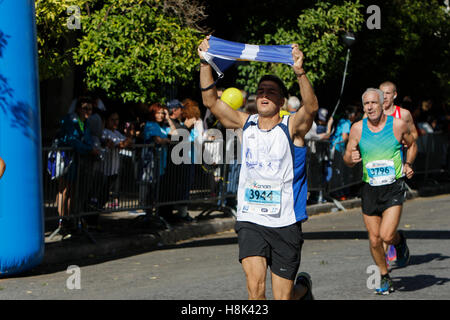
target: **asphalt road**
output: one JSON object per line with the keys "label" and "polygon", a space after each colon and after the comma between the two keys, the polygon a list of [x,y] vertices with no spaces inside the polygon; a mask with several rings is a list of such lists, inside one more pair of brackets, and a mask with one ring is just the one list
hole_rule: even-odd
{"label": "asphalt road", "polygon": [[[73,273],[67,273],[68,266],[58,266],[45,270],[36,269],[35,273],[0,280],[0,300],[19,299],[29,299],[44,300],[51,299],[74,300],[118,299],[123,300],[148,299],[230,300],[247,299],[244,274],[237,259],[238,252],[236,234],[231,230],[217,235],[196,239],[143,254],[122,256],[103,260],[94,259],[83,261],[83,265]],[[450,299],[450,194],[429,198],[418,198],[408,201],[405,205],[400,227],[406,234],[411,254],[410,266],[392,270],[391,274],[397,291],[388,296],[377,296],[367,286],[367,280],[371,275],[366,269],[373,264],[369,251],[367,236],[359,209],[313,216],[303,225],[305,239],[300,270],[311,273],[315,298],[319,300],[393,300],[426,299],[435,300]],[[268,280],[268,298],[272,297]]]}

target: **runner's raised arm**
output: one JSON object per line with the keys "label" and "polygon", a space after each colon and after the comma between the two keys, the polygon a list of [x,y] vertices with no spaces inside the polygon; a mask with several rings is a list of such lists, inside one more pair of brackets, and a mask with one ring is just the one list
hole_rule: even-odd
{"label": "runner's raised arm", "polygon": [[233,109],[223,101],[219,99],[214,81],[211,67],[203,58],[202,52],[206,52],[209,47],[209,35],[202,42],[198,48],[198,53],[201,60],[200,69],[200,86],[202,90],[202,99],[203,103],[226,128],[235,129],[243,127],[248,117],[248,113],[241,112]]}

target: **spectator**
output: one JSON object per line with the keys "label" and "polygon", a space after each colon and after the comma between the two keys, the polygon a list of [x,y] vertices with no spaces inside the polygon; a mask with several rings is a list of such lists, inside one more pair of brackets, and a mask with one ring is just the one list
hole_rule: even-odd
{"label": "spectator", "polygon": [[[168,163],[168,174],[165,179],[161,181],[161,188],[167,201],[187,201],[189,197],[190,184],[193,177],[191,162],[189,159],[188,163],[175,164],[170,160]],[[176,132],[171,133],[171,135],[177,134],[181,134],[181,130],[185,130],[185,132],[190,132],[184,121],[183,114],[185,107],[179,100],[173,98],[167,105],[172,120],[177,130]],[[187,204],[177,204],[179,205],[167,206],[161,209],[161,215],[167,220],[174,223],[181,222],[189,222],[193,219],[188,215]],[[195,122],[201,121],[198,106],[195,108],[193,103],[189,103],[193,105],[189,107],[191,111],[187,115],[191,118],[186,122],[190,126],[194,126]],[[169,146],[169,154],[172,154],[173,146]],[[177,215],[172,214],[173,208],[177,209]],[[179,154],[183,158],[187,155]],[[200,127],[198,123],[196,127]],[[174,181],[178,182],[174,185]]]}
{"label": "spectator", "polygon": [[182,103],[178,100],[177,99],[173,99],[167,103],[167,108],[169,112],[169,116],[173,123],[176,129],[181,129],[179,128],[188,129],[183,124],[182,110],[184,107]]}
{"label": "spectator", "polygon": [[[182,200],[189,200],[189,191],[194,185],[195,177],[200,177],[202,170],[201,166],[194,164],[202,164],[203,160],[203,142],[206,135],[201,117],[201,113],[197,102],[191,99],[183,99],[183,107],[182,116],[184,120],[184,124],[190,131],[191,155],[191,164],[183,164],[184,168],[183,169],[188,178],[180,187],[185,189],[182,192]],[[193,219],[190,217],[187,209],[187,205],[179,206],[179,216],[184,220],[189,222]]]}
{"label": "spectator", "polygon": [[351,124],[356,120],[358,109],[356,106],[351,105],[346,107],[345,113],[345,117],[339,120],[337,124],[335,132],[330,137],[331,148],[342,153],[345,151],[345,144],[348,140],[348,138],[350,131]]}
{"label": "spectator", "polygon": [[414,109],[413,104],[412,98],[411,97],[407,95],[408,96],[404,96],[402,100],[401,107],[407,110],[412,114]]}
{"label": "spectator", "polygon": [[[185,99],[182,103],[184,107],[182,113],[182,117],[184,120],[184,124],[190,132],[190,139],[191,143],[193,142],[196,146],[200,146],[199,152],[200,152],[200,163],[201,161],[201,145],[202,145],[205,133],[203,123],[201,119],[201,113],[197,102],[190,99]],[[191,157],[192,163],[196,163],[199,161],[194,161],[196,156],[192,151]]]}
{"label": "spectator", "polygon": [[334,120],[331,116],[327,121],[328,110],[323,108],[319,108],[317,115],[317,121],[314,121],[311,128],[305,136],[305,139],[310,140],[327,140],[331,137],[332,127]]}
{"label": "spectator", "polygon": [[[328,109],[323,108],[319,108],[317,115],[317,120],[313,122],[311,128],[305,136],[305,139],[309,140],[307,144],[310,150],[309,157],[312,170],[315,170],[314,179],[314,183],[318,185],[325,185],[326,182],[330,180],[332,171],[329,159],[329,151],[328,144],[323,142],[316,142],[320,140],[323,141],[329,140],[331,134],[333,122],[333,117],[330,117],[327,122]],[[311,191],[308,198],[308,203],[317,203],[326,202],[323,197],[323,190],[317,191]]]}
{"label": "spectator", "polygon": [[102,134],[102,141],[106,148],[105,149],[103,164],[103,173],[106,178],[106,188],[103,188],[103,194],[101,206],[103,207],[110,193],[111,193],[113,201],[109,203],[109,208],[115,208],[119,207],[119,181],[120,159],[119,150],[124,149],[132,145],[133,141],[132,138],[134,132],[131,130],[127,132],[127,136],[125,136],[118,130],[120,118],[117,112],[113,111],[106,114],[105,128]]}
{"label": "spectator", "polygon": [[[88,187],[89,205],[90,209],[97,210],[102,208],[99,202],[104,183],[104,175],[102,171],[102,154],[100,151],[100,156],[92,159],[93,160],[92,167],[92,182]],[[104,113],[106,110],[102,101],[99,99],[93,101],[93,108],[86,122],[88,123],[91,133],[93,145],[95,149],[102,150],[102,145],[101,141],[104,124]],[[88,224],[97,224],[98,220],[98,215],[90,215],[85,219]],[[75,108],[73,105],[72,110]]]}
{"label": "spectator", "polygon": [[331,128],[333,125],[334,120],[332,116],[327,122],[328,112],[328,110],[324,108],[320,108],[318,112],[317,113],[317,134],[321,135],[325,133],[325,135],[319,137],[322,140],[330,138],[331,134]]}
{"label": "spectator", "polygon": [[426,100],[423,100],[418,108],[413,112],[413,116],[419,130],[419,135],[424,135],[429,134],[434,132],[433,125],[436,125],[436,118],[433,112],[433,101],[430,99]]}
{"label": "spectator", "polygon": [[[256,100],[256,95],[250,95],[248,98],[243,111],[251,115],[257,113]],[[208,110],[210,113],[209,109]]]}
{"label": "spectator", "polygon": [[[59,187],[57,197],[58,213],[60,217],[59,223],[61,228],[64,228],[63,216],[70,215],[73,208],[71,204],[74,183],[77,181],[77,175],[79,175],[79,180],[80,185],[85,186],[89,185],[89,178],[91,175],[88,161],[90,156],[99,157],[99,150],[94,147],[89,125],[87,120],[91,113],[93,108],[93,101],[88,97],[81,97],[77,99],[74,113],[70,113],[63,118],[60,131],[58,135],[58,147],[72,147],[75,153],[72,164],[69,168],[67,173],[59,179]],[[80,198],[75,200],[77,204],[84,204],[85,200],[82,193],[80,193]],[[77,171],[79,167],[80,172]]]}
{"label": "spectator", "polygon": [[[334,175],[338,186],[344,185],[344,170],[348,170],[347,169],[343,162],[343,157],[348,139],[352,123],[357,119],[358,113],[358,107],[354,105],[348,105],[345,110],[345,117],[339,120],[335,132],[331,135],[330,140],[330,158],[333,164],[333,171],[331,175]],[[346,188],[339,190],[331,195],[335,197],[340,200],[346,200],[350,192],[350,188]],[[331,180],[332,176],[329,176],[330,181]]]}
{"label": "spectator", "polygon": [[[175,121],[169,115],[169,111],[159,103],[154,103],[149,107],[148,120],[145,125],[143,135],[145,144],[155,143],[155,148],[144,148],[141,155],[143,162],[141,178],[140,198],[142,203],[147,206],[149,198],[154,201],[154,185],[158,180],[161,185],[160,194],[160,200],[164,201],[162,197],[169,189],[163,189],[163,182],[166,181],[166,173],[168,162],[168,149],[167,147],[170,143],[169,134],[176,133]],[[159,207],[157,213],[162,217],[167,216],[166,212],[169,211],[167,207]],[[159,159],[159,163],[155,163],[155,159]],[[155,168],[159,168],[158,172],[155,172]]]}
{"label": "spectator", "polygon": [[290,96],[287,102],[287,111],[291,113],[295,113],[300,108],[301,104],[301,103],[298,97],[294,96]]}
{"label": "spectator", "polygon": [[93,102],[93,107],[92,111],[87,120],[91,131],[92,138],[93,144],[95,148],[100,149],[101,147],[101,142],[102,134],[104,127],[104,121],[103,117],[106,110],[103,104],[99,98],[94,104]]}

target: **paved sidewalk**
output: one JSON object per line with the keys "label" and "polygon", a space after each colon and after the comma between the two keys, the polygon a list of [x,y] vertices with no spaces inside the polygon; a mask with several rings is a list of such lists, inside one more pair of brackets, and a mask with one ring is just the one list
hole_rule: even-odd
{"label": "paved sidewalk", "polygon": [[[44,258],[41,266],[68,263],[75,263],[83,259],[118,255],[130,251],[138,253],[156,249],[165,245],[172,245],[184,240],[196,237],[200,237],[234,229],[235,221],[234,217],[227,216],[220,212],[214,212],[207,216],[192,222],[173,225],[169,229],[157,228],[155,221],[146,220],[143,212],[123,211],[122,212],[104,213],[100,214],[99,221],[100,230],[80,230],[67,239],[61,239],[61,235],[56,235],[51,241],[49,237],[52,232],[46,232]],[[307,207],[308,215],[312,215],[360,207],[360,198],[346,200],[336,204],[330,203],[311,205]],[[407,193],[409,199],[419,196],[416,191],[412,191]],[[191,217],[197,218],[202,211],[190,211]]]}

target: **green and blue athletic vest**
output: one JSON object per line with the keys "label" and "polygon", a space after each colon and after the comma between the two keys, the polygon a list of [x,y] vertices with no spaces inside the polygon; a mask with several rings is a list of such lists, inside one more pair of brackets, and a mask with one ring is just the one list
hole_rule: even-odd
{"label": "green and blue athletic vest", "polygon": [[361,137],[359,144],[363,167],[363,181],[373,186],[377,186],[391,184],[403,176],[402,151],[402,145],[394,135],[393,128],[394,117],[388,115],[384,128],[379,132],[375,133],[370,130],[367,123],[367,118],[363,119],[363,125]]}

